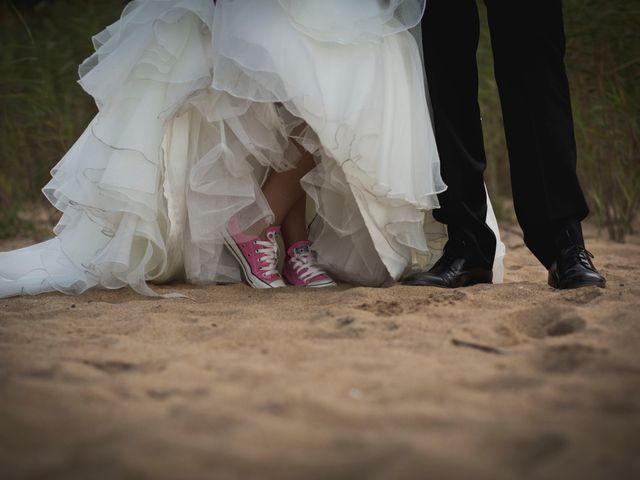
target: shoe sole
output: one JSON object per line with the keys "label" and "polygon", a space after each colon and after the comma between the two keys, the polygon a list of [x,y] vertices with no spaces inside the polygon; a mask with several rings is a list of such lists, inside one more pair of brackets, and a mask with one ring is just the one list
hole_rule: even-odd
{"label": "shoe sole", "polygon": [[316,284],[310,284],[305,286],[305,288],[324,288],[328,287],[337,286],[337,284],[335,281],[331,280],[332,281],[327,281],[322,283]]}
{"label": "shoe sole", "polygon": [[606,281],[583,282],[573,285],[566,287],[560,286],[558,282],[549,280],[548,283],[549,286],[557,290],[571,290],[575,289],[591,287],[606,288]]}
{"label": "shoe sole", "polygon": [[333,280],[332,279],[325,281],[321,283],[304,285],[296,285],[288,280],[286,276],[283,275],[284,279],[287,284],[288,285],[293,286],[297,286],[305,288],[322,288],[334,286],[337,286],[337,283]]}
{"label": "shoe sole", "polygon": [[224,237],[225,244],[239,264],[245,281],[250,287],[258,289],[263,289],[282,288],[282,286],[275,287],[261,280],[252,273],[250,266],[244,257],[237,244],[229,234],[225,234]]}
{"label": "shoe sole", "polygon": [[413,286],[426,286],[447,289],[463,288],[480,284],[493,284],[493,272],[479,271],[471,271],[462,275],[455,284],[450,286],[426,281],[406,281],[402,282],[402,285]]}

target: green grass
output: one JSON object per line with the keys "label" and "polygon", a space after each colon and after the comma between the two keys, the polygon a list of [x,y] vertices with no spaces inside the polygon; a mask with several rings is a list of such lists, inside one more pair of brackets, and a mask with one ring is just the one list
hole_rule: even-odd
{"label": "green grass", "polygon": [[[117,19],[124,3],[116,1],[102,2],[72,0],[52,2],[39,2],[32,11],[17,10],[11,2],[0,5],[0,166],[0,238],[24,234],[32,235],[36,224],[32,212],[46,207],[40,190],[49,179],[49,172],[82,131],[95,112],[95,106],[91,98],[83,92],[77,83],[77,67],[80,61],[92,53],[91,36]],[[50,214],[50,221],[55,221],[55,215]]]}
{"label": "green grass", "polygon": [[[48,229],[57,217],[46,205],[40,191],[49,178],[49,172],[83,130],[95,111],[94,103],[77,84],[77,65],[92,52],[90,37],[118,18],[125,1],[59,0],[34,2],[35,8],[16,10],[10,1],[0,5],[0,172],[0,238],[34,234],[42,224]],[[640,81],[640,6],[636,0],[565,0],[568,49],[567,62],[572,88],[579,157],[579,174],[596,220],[612,239],[622,241],[631,232],[640,199]],[[489,165],[487,180],[499,218],[511,218],[509,171],[498,96],[492,73],[492,62],[487,30],[484,26],[479,54],[481,100]]]}

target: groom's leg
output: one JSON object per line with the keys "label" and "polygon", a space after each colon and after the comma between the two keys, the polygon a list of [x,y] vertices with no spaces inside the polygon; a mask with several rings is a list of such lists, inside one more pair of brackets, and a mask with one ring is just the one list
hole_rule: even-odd
{"label": "groom's leg", "polygon": [[441,208],[434,212],[435,219],[448,225],[450,239],[464,247],[465,252],[479,259],[482,267],[491,268],[495,251],[496,241],[495,236],[485,222],[487,213],[486,196],[483,178],[486,162],[478,98],[478,78],[476,56],[479,34],[479,21],[476,0],[429,0],[422,24],[423,43],[428,84],[433,109],[435,134],[441,161],[442,176],[448,187],[447,191],[439,196]]}
{"label": "groom's leg", "polygon": [[576,152],[569,89],[564,63],[565,43],[561,0],[543,0],[536,2],[518,2],[510,0],[486,0],[495,62],[496,77],[500,94],[511,166],[511,177],[516,213],[525,235],[525,243],[547,268],[553,263],[557,254],[557,237],[561,231],[571,230],[581,239],[580,222],[589,212],[576,175]]}

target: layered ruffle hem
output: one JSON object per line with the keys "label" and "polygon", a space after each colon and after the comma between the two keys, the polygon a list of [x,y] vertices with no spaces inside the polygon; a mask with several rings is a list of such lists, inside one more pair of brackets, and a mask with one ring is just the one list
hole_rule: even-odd
{"label": "layered ruffle hem", "polygon": [[[195,284],[240,282],[239,266],[225,248],[222,232],[232,215],[243,229],[256,231],[272,223],[273,215],[259,188],[269,172],[291,169],[301,156],[292,139],[314,154],[317,166],[301,180],[309,200],[310,233],[320,261],[337,279],[363,285],[384,285],[416,266],[426,267],[440,255],[446,239],[446,228],[432,220],[429,212],[438,206],[437,194],[444,189],[425,93],[423,70],[418,44],[408,30],[418,23],[424,8],[424,1],[252,0],[163,0],[142,0],[129,3],[120,20],[93,38],[97,51],[80,66],[80,84],[95,99],[100,112],[57,166],[42,192],[63,214],[51,240],[16,251],[0,253],[0,297],[50,291],[77,294],[94,287],[114,289],[129,286],[144,295],[157,295],[149,284],[181,279]],[[496,278],[501,279],[501,251],[497,252]],[[487,220],[498,231],[492,212]]]}

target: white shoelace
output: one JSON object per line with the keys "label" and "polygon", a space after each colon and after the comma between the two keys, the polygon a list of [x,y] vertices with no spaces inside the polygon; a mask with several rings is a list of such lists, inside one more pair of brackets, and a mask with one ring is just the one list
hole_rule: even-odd
{"label": "white shoelace", "polygon": [[[289,259],[291,260],[293,269],[303,282],[318,275],[326,275],[326,272],[322,268],[315,264],[315,257],[312,251],[303,252],[297,253]],[[306,272],[301,273],[299,272],[306,267]]]}
{"label": "white shoelace", "polygon": [[262,247],[261,249],[257,249],[256,252],[260,254],[259,260],[269,264],[266,266],[261,266],[260,271],[266,276],[280,275],[277,269],[278,260],[277,251],[277,242],[257,240],[256,239],[255,244]]}

